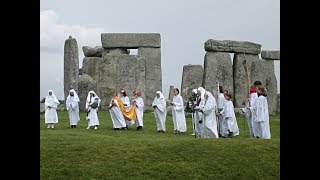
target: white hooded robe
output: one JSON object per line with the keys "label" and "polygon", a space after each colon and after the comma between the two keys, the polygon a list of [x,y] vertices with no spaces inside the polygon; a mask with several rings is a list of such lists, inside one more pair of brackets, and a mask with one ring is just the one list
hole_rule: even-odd
{"label": "white hooded robe", "polygon": [[152,104],[153,108],[155,105],[156,107],[154,110],[154,115],[156,120],[157,128],[158,132],[160,130],[166,131],[166,125],[165,127],[166,117],[166,103],[165,99],[163,95],[160,91],[158,91],[156,92],[160,94],[160,98],[156,97],[155,98]]}
{"label": "white hooded robe", "polygon": [[[66,108],[68,112],[69,115],[70,125],[77,125],[80,120],[79,113],[79,103],[80,101],[78,96],[74,89],[71,89],[69,92],[69,94],[66,100]],[[72,96],[71,97],[70,92],[73,92],[74,94],[74,96]]]}
{"label": "white hooded robe", "polygon": [[[60,104],[58,100],[51,89],[50,91],[49,89],[48,93],[51,92],[52,92],[52,95],[47,95],[46,99],[45,100],[45,123],[58,123],[58,117],[57,112],[56,110],[58,105]],[[50,106],[51,108],[48,107]]]}
{"label": "white hooded robe", "polygon": [[172,107],[172,114],[174,126],[174,130],[176,130],[180,132],[186,132],[187,130],[185,115],[184,110],[183,104],[183,100],[180,94],[177,95],[173,96],[173,100],[171,101],[175,104]]}

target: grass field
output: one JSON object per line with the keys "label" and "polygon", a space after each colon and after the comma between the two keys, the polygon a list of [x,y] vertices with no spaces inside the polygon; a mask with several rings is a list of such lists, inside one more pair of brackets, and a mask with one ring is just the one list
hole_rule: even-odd
{"label": "grass field", "polygon": [[177,135],[173,135],[173,124],[171,116],[167,116],[166,126],[167,132],[163,134],[156,132],[156,124],[153,112],[144,113],[144,131],[136,131],[135,125],[127,131],[121,130],[112,130],[112,124],[108,111],[99,111],[100,126],[98,130],[91,129],[87,130],[87,123],[85,120],[85,113],[80,113],[81,119],[77,128],[70,128],[68,115],[66,111],[58,112],[59,122],[54,129],[46,129],[47,125],[44,122],[44,114],[40,113],[40,178],[43,179],[262,179],[280,179],[280,115],[270,116],[271,140],[254,139],[250,139],[247,125],[244,121],[244,117],[237,116],[237,120],[240,131],[240,135],[233,138],[207,139],[197,139],[190,135],[192,133],[191,118],[187,118],[188,132]]}

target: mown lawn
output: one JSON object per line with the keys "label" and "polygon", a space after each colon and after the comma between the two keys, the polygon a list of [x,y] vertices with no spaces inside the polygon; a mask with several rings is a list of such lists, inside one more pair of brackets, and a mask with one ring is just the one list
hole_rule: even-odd
{"label": "mown lawn", "polygon": [[79,114],[81,119],[77,128],[70,128],[68,115],[66,111],[58,111],[59,122],[54,129],[46,129],[47,125],[44,122],[44,113],[40,113],[40,175],[41,179],[262,179],[280,179],[280,115],[270,116],[271,140],[253,139],[249,137],[248,127],[243,116],[238,116],[237,119],[240,131],[240,135],[234,138],[206,139],[197,139],[190,135],[192,132],[191,118],[187,118],[188,131],[184,134],[174,135],[172,117],[168,115],[166,123],[167,132],[163,134],[156,132],[156,124],[153,112],[144,113],[144,131],[136,131],[135,126],[126,131],[120,130],[116,131],[112,129],[112,123],[108,111],[99,111],[100,126],[98,130],[91,129],[87,130],[87,124],[84,111]]}

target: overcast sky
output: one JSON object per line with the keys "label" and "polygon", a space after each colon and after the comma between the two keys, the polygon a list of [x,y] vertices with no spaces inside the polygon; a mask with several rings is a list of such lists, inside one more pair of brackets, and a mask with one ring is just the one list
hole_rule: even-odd
{"label": "overcast sky", "polygon": [[[183,66],[189,64],[203,64],[205,52],[204,47],[204,42],[209,39],[248,41],[261,44],[263,50],[280,50],[280,0],[274,0],[162,0],[158,1],[146,0],[79,0],[40,0],[40,7],[40,97],[45,97],[49,89],[53,90],[58,99],[63,99],[63,75],[64,41],[71,35],[78,41],[80,68],[84,57],[81,46],[101,46],[101,33],[160,33],[161,39],[162,83],[164,96],[168,98],[168,90],[170,85],[181,88],[182,72]],[[280,92],[280,62],[276,60],[275,65],[276,76],[278,81],[278,92]]]}

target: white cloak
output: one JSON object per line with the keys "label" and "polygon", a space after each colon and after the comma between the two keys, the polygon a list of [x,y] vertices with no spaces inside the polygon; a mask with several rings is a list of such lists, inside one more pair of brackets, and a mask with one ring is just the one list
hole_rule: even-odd
{"label": "white cloak", "polygon": [[136,113],[137,118],[136,121],[136,126],[139,127],[137,126],[142,126],[143,128],[143,117],[144,103],[143,99],[140,97],[139,97],[135,99],[136,105],[135,111]]}
{"label": "white cloak", "polygon": [[269,115],[268,108],[267,97],[260,95],[256,100],[256,102],[254,108],[254,120],[256,123],[258,132],[256,132],[259,137],[263,139],[270,139],[271,137],[269,122]]}
{"label": "white cloak", "polygon": [[70,96],[70,93],[68,96],[66,100],[66,108],[68,112],[69,115],[70,125],[77,125],[80,120],[79,113],[79,101],[80,101],[77,95],[73,89],[72,89],[69,91],[74,93],[74,96]]}
{"label": "white cloak", "polygon": [[[219,93],[218,100],[218,109],[223,109],[224,105],[226,101],[225,97],[224,99],[224,95],[223,93]],[[218,119],[217,123],[218,125],[219,133],[222,134],[222,128],[223,116],[219,116]]]}
{"label": "white cloak", "polygon": [[95,109],[94,109],[90,107],[89,106],[94,103],[95,99],[95,98],[99,98],[98,104],[100,104],[101,100],[100,99],[96,94],[93,98],[92,96],[91,99],[90,103],[88,107],[89,107],[90,111],[88,115],[89,121],[89,125],[87,126],[93,126],[100,125],[99,122],[98,116],[97,113],[98,107]]}
{"label": "white cloak", "polygon": [[166,102],[164,97],[162,93],[161,93],[159,98],[155,97],[154,102],[153,100],[152,106],[156,106],[156,108],[154,110],[154,114],[156,121],[157,126],[157,130],[161,130],[166,131],[166,125],[165,127],[166,117]]}
{"label": "white cloak", "polygon": [[[50,89],[49,92],[51,91],[52,92],[52,96],[48,95],[45,100],[45,123],[58,123],[58,117],[56,109],[59,104],[60,104],[58,100],[54,94]],[[51,108],[48,107],[51,106]]]}
{"label": "white cloak", "polygon": [[234,107],[232,101],[227,100],[225,103],[225,105],[222,111],[220,112],[223,117],[222,128],[222,136],[226,137],[229,134],[228,131],[233,132],[233,136],[239,135],[239,130],[236,118],[234,111]]}
{"label": "white cloak", "polygon": [[203,129],[204,131],[202,136],[200,137],[209,138],[219,138],[218,133],[217,126],[216,117],[215,113],[216,101],[214,97],[210,92],[206,91],[206,94],[208,94],[208,100],[206,101],[204,100],[205,102],[202,108],[202,109],[204,116]]}
{"label": "white cloak", "polygon": [[[125,119],[119,107],[119,105],[116,99],[114,99],[114,101],[117,106],[112,106],[109,110],[113,125],[113,128],[122,128],[126,127],[126,124]],[[108,105],[110,106],[113,104]]]}
{"label": "white cloak", "polygon": [[[254,117],[255,112],[254,108],[256,105],[256,101],[258,97],[257,93],[251,93],[250,98],[250,102],[249,107],[250,111],[248,115],[249,118],[248,118],[251,124],[250,136],[253,137],[260,137],[259,129],[258,125],[259,126],[257,122],[254,121],[255,117]],[[252,130],[252,135],[251,133]]]}
{"label": "white cloak", "polygon": [[183,100],[181,96],[181,95],[177,94],[179,95],[173,96],[173,97],[172,103],[173,101],[174,105],[172,107],[172,114],[174,126],[174,130],[176,130],[180,132],[186,132],[187,130],[185,115],[184,110],[183,104]]}

